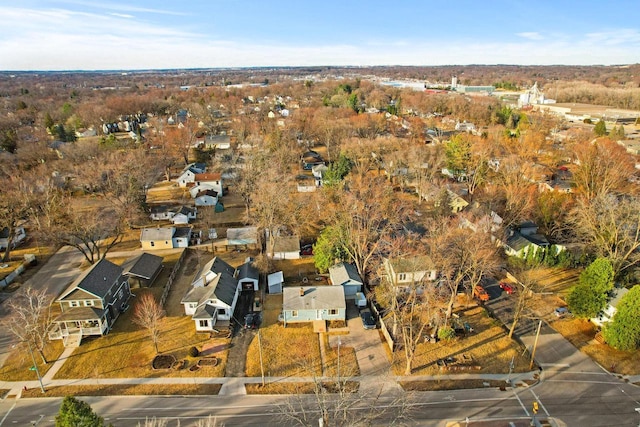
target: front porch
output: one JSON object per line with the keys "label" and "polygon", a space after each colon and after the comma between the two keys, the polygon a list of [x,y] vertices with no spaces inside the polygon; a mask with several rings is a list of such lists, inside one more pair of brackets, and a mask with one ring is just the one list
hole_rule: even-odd
{"label": "front porch", "polygon": [[105,335],[109,330],[109,324],[106,318],[106,312],[100,309],[85,307],[74,308],[62,313],[54,322],[54,326],[49,333],[50,340],[63,339],[66,348],[67,343],[75,342],[79,342],[83,336],[95,335],[100,336]]}

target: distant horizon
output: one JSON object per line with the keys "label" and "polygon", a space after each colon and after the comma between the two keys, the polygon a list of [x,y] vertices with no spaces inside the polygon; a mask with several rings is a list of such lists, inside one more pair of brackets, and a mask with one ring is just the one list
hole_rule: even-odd
{"label": "distant horizon", "polygon": [[135,4],[118,0],[22,0],[18,2],[0,4],[0,71],[112,71],[281,67],[337,67],[494,65],[509,64],[524,66],[613,66],[639,63],[640,59],[640,28],[636,13],[638,6],[636,0],[613,0],[588,4],[575,0],[558,1],[544,0],[529,4],[516,0],[494,0],[488,4],[471,0],[448,2],[409,0],[393,4],[380,0],[371,0],[365,4],[332,0],[310,4],[285,0],[276,3],[257,0],[192,0],[184,4],[163,0],[134,0]]}
{"label": "distant horizon", "polygon": [[500,63],[494,64],[449,64],[427,65],[330,65],[323,64],[313,65],[292,65],[280,66],[274,65],[215,67],[187,67],[165,68],[111,69],[44,69],[20,70],[0,69],[0,74],[23,73],[116,73],[133,73],[156,72],[179,71],[197,71],[218,70],[222,71],[233,70],[270,69],[294,69],[317,68],[350,69],[379,68],[427,68],[450,67],[539,67],[543,68],[550,67],[598,67],[615,68],[628,67],[637,65],[640,66],[640,62],[634,63],[606,64],[547,64],[543,65],[537,64],[504,64]]}

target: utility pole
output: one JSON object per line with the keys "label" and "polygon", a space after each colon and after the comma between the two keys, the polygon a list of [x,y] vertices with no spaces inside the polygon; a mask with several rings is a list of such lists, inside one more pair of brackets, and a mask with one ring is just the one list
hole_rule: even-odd
{"label": "utility pole", "polygon": [[340,382],[340,353],[341,339],[339,335],[338,339],[337,356],[337,374],[338,386],[340,391],[340,395],[342,395],[342,386]]}
{"label": "utility pole", "polygon": [[530,365],[529,366],[529,370],[533,369],[535,351],[536,351],[538,340],[541,328],[542,322],[542,320],[540,320],[538,326],[531,355]]}
{"label": "utility pole", "polygon": [[30,342],[27,339],[28,348],[32,359],[33,365],[33,370],[35,370],[40,386],[42,393],[45,393],[46,391],[43,384],[42,379],[32,350]]}

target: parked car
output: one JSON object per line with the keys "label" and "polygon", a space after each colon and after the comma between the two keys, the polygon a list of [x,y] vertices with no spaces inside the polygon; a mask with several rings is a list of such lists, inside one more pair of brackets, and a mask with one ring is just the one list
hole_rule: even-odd
{"label": "parked car", "polygon": [[258,327],[259,319],[259,315],[256,313],[250,313],[244,316],[244,329],[255,329]]}
{"label": "parked car", "polygon": [[309,244],[301,247],[300,251],[300,255],[313,255],[313,246],[310,244]]}
{"label": "parked car", "polygon": [[485,302],[489,300],[489,295],[484,288],[480,285],[476,285],[474,289],[474,297],[476,298],[481,302]]}
{"label": "parked car", "polygon": [[502,290],[509,295],[513,294],[513,293],[515,290],[513,286],[509,283],[505,282],[500,282],[499,285]]}
{"label": "parked car", "polygon": [[555,316],[559,318],[561,318],[567,316],[569,313],[569,311],[567,307],[557,307],[554,311]]}
{"label": "parked car", "polygon": [[360,317],[361,317],[364,329],[375,329],[376,327],[376,322],[372,314],[369,310],[364,310],[360,312]]}

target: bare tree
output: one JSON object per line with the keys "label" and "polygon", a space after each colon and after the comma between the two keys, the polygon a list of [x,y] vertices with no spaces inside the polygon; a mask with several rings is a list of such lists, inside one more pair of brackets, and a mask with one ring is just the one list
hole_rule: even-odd
{"label": "bare tree", "polygon": [[623,148],[609,140],[598,140],[590,143],[584,142],[577,144],[574,148],[577,166],[574,170],[573,178],[578,191],[588,200],[592,200],[600,195],[618,192],[624,188],[628,183],[627,179],[633,174],[633,160]]}
{"label": "bare tree", "polygon": [[612,263],[616,276],[622,272],[640,263],[640,203],[637,199],[628,197],[617,197],[612,194],[600,194],[590,201],[584,198],[579,199],[572,215],[577,233],[587,247],[595,251],[597,255],[607,258]]}
{"label": "bare tree", "polygon": [[516,272],[518,283],[518,293],[515,306],[513,310],[513,319],[509,331],[508,337],[511,339],[518,324],[525,314],[534,292],[536,291],[537,284],[534,279],[536,275],[535,273],[536,269],[521,269]]}
{"label": "bare tree", "polygon": [[30,206],[26,182],[17,174],[10,174],[4,178],[2,187],[0,189],[0,230],[5,229],[8,231],[7,236],[7,246],[4,252],[3,261],[9,261],[14,238],[16,234],[16,230],[20,222],[24,221],[29,211]]}
{"label": "bare tree", "polygon": [[9,315],[2,324],[21,342],[36,350],[45,364],[48,362],[44,353],[44,349],[48,341],[48,333],[52,323],[51,308],[52,297],[47,294],[46,290],[37,290],[29,286],[23,288],[14,296],[7,301],[9,309]]}
{"label": "bare tree", "polygon": [[72,247],[81,252],[87,261],[92,264],[104,257],[112,247],[122,240],[124,229],[123,220],[112,210],[103,209],[87,210],[79,210],[69,205],[62,215],[58,216],[52,226],[41,230],[55,243]]}
{"label": "bare tree", "polygon": [[370,426],[384,421],[389,425],[400,425],[404,419],[409,417],[411,406],[406,394],[392,398],[384,398],[381,390],[376,389],[353,392],[346,390],[347,383],[353,379],[344,378],[337,384],[329,380],[318,378],[313,367],[307,366],[308,371],[311,375],[313,383],[313,394],[310,395],[301,391],[291,395],[282,403],[278,404],[276,410],[284,423],[312,427],[316,427],[321,419],[324,426]]}
{"label": "bare tree", "polygon": [[154,345],[156,353],[159,353],[158,344],[159,337],[164,317],[166,313],[162,307],[152,294],[146,292],[136,304],[134,312],[133,321],[137,325],[146,328]]}

